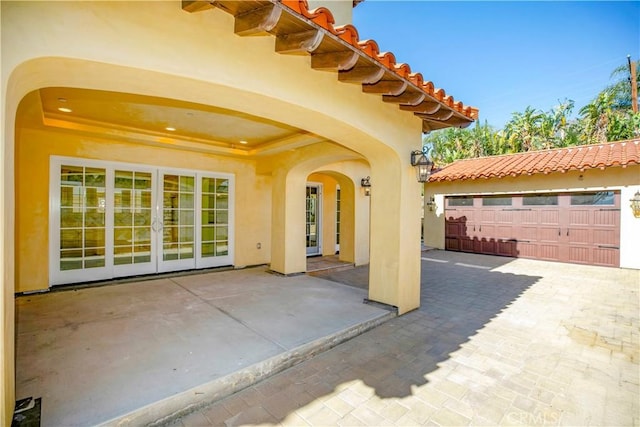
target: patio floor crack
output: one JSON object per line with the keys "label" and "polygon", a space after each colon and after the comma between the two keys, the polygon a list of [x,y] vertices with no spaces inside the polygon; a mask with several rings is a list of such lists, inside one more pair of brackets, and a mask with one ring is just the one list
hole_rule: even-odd
{"label": "patio floor crack", "polygon": [[272,343],[284,351],[290,350],[277,341],[269,337],[252,327],[248,324],[232,314],[226,310],[216,305],[211,301],[203,298],[199,295],[181,284],[172,278],[168,279],[173,283],[187,292],[191,294],[201,301],[215,309],[224,315],[230,318],[236,322],[240,324],[254,333]]}

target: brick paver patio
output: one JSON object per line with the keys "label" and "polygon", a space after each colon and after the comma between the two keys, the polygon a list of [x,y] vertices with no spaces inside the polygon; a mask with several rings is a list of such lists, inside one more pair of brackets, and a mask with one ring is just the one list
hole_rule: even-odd
{"label": "brick paver patio", "polygon": [[[570,425],[627,426],[640,425],[639,402],[639,271],[564,264],[437,251],[422,253],[422,308],[390,321],[331,350],[227,398],[174,421],[173,426],[308,425],[316,426],[511,425]],[[362,269],[335,273],[331,279],[355,282],[362,277]]]}

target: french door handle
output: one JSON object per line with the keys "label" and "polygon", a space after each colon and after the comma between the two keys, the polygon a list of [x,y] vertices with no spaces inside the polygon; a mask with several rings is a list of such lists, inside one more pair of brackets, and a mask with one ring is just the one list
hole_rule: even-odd
{"label": "french door handle", "polygon": [[156,216],[155,216],[151,225],[152,229],[154,232],[158,232],[163,230],[163,222],[158,219],[160,216],[160,207],[156,205]]}
{"label": "french door handle", "polygon": [[154,232],[159,232],[163,230],[163,222],[158,220],[156,217],[152,222],[151,227]]}

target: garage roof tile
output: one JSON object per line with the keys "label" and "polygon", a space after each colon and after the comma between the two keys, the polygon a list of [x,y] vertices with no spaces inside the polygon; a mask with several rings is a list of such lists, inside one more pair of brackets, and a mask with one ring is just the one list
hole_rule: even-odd
{"label": "garage roof tile", "polygon": [[530,175],[542,173],[563,172],[597,168],[604,169],[608,167],[623,167],[640,164],[640,138],[631,140],[593,145],[588,145],[497,156],[493,156],[462,160],[457,161],[434,173],[430,178],[430,182],[462,180],[485,178],[500,178],[508,176]]}

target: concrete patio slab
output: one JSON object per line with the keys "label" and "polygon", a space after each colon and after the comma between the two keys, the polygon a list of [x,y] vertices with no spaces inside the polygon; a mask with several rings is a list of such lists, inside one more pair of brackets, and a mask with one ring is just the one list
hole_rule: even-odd
{"label": "concrete patio slab", "polygon": [[42,426],[81,426],[102,424],[139,425],[151,423],[211,399],[220,398],[335,345],[391,318],[394,314],[374,306],[363,304],[366,291],[307,276],[285,277],[269,274],[264,267],[218,272],[23,296],[17,298],[17,398],[42,397]]}
{"label": "concrete patio slab", "polygon": [[[264,425],[327,426],[405,426],[428,425],[453,426],[476,425],[509,426],[640,426],[640,271],[448,252],[435,250],[422,253],[422,288],[420,309],[391,320],[334,348],[233,395],[192,413],[173,423],[171,427]],[[327,275],[330,279],[362,286],[362,267]]]}

